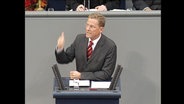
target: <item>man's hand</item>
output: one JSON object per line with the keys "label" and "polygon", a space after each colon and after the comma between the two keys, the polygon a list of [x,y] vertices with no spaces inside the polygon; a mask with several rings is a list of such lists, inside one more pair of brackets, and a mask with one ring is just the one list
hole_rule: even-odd
{"label": "man's hand", "polygon": [[98,10],[96,11],[107,11],[107,9],[105,5],[100,5],[102,6],[97,6],[94,8]]}
{"label": "man's hand", "polygon": [[64,33],[63,31],[57,41],[57,47],[58,49],[62,49],[64,46]]}
{"label": "man's hand", "polygon": [[81,75],[81,73],[77,71],[70,71],[70,79],[74,79],[75,78],[80,79]]}
{"label": "man's hand", "polygon": [[142,10],[145,11],[152,11],[152,9],[148,7],[146,7]]}
{"label": "man's hand", "polygon": [[79,5],[76,9],[76,11],[85,11],[87,9],[83,6],[85,5],[80,4],[82,5]]}

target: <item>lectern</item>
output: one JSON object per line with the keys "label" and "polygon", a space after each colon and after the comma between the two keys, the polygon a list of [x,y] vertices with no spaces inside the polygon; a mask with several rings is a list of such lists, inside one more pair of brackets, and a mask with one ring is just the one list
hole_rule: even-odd
{"label": "lectern", "polygon": [[53,98],[55,98],[55,104],[119,104],[119,98],[121,98],[121,88],[120,83],[118,83],[116,89],[114,90],[101,89],[97,89],[93,90],[89,88],[91,87],[87,87],[81,86],[79,90],[74,90],[73,87],[69,87],[69,78],[65,77],[62,78],[62,79],[64,83],[66,90],[58,90],[58,85],[56,80],[54,78],[53,94]]}

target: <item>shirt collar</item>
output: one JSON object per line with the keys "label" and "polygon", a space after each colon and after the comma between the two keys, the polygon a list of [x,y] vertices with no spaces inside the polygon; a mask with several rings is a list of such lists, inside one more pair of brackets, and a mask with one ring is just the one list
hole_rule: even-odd
{"label": "shirt collar", "polygon": [[[94,45],[95,43],[95,46],[101,37],[101,33],[98,38],[92,41],[93,43]],[[89,39],[89,43],[91,41],[90,37]]]}

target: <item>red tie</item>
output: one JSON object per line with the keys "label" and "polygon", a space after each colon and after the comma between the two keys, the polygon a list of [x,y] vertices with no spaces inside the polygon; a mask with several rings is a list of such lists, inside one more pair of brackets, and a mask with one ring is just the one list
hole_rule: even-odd
{"label": "red tie", "polygon": [[88,60],[91,56],[92,52],[92,48],[93,42],[91,40],[89,46],[88,44],[87,54],[87,58]]}

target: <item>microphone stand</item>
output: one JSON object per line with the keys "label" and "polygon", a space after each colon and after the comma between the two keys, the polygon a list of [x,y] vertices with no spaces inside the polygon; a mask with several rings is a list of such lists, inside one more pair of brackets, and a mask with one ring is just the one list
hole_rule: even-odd
{"label": "microphone stand", "polygon": [[90,0],[87,1],[87,6],[86,5],[86,0],[84,0],[83,3],[84,7],[88,7],[87,8],[89,11],[90,7]]}

